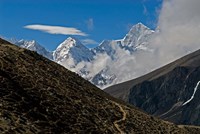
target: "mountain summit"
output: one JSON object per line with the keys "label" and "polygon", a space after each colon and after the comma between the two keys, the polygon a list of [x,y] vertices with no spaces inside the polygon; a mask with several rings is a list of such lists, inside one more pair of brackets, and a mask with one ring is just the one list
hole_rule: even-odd
{"label": "mountain summit", "polygon": [[136,47],[142,44],[142,43],[146,43],[148,41],[149,37],[153,32],[154,34],[154,31],[149,28],[141,23],[137,23],[139,24],[134,25],[128,33],[124,38],[122,42],[123,45],[126,46],[132,47]]}
{"label": "mountain summit", "polygon": [[[53,53],[54,61],[60,64],[64,64],[65,66],[66,67],[70,69],[70,67],[76,66],[79,62],[84,61],[90,62],[93,58],[93,53],[86,47],[77,39],[70,37],[63,42],[59,45]],[[69,65],[68,67],[66,66]]]}

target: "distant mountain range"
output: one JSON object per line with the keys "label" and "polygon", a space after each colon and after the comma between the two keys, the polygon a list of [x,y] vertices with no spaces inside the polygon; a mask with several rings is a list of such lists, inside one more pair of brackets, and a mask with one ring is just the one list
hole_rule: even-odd
{"label": "distant mountain range", "polygon": [[[74,73],[48,59],[43,57],[35,52],[15,46],[4,40],[0,39],[0,134],[6,133],[10,134],[17,133],[24,134],[26,133],[31,134],[40,133],[44,134],[49,133],[67,133],[71,134],[78,133],[88,134],[89,133],[112,134],[116,133],[123,134],[125,133],[130,134],[151,134],[156,133],[163,134],[199,134],[199,127],[193,126],[176,125],[172,123],[164,121],[152,116],[146,114],[134,107],[126,104],[114,98]],[[72,46],[65,46],[66,49]],[[67,41],[71,41],[69,38]],[[71,45],[76,45],[72,43]]]}
{"label": "distant mountain range", "polygon": [[[132,69],[132,66],[138,63],[134,63],[134,56],[135,52],[143,53],[145,51],[151,52],[152,50],[148,48],[148,42],[149,40],[155,32],[147,27],[141,23],[137,23],[139,24],[134,25],[128,33],[123,39],[115,40],[105,40],[100,43],[96,48],[90,49],[84,46],[78,39],[70,37],[63,42],[52,52],[47,51],[47,50],[34,40],[30,41],[20,40],[21,41],[12,40],[11,42],[19,46],[36,52],[62,65],[68,69],[77,73],[81,76],[95,85],[103,89],[103,88],[122,82],[129,80],[137,76],[141,76],[142,74],[135,75],[136,70]],[[146,72],[150,71],[147,67]]]}
{"label": "distant mountain range", "polygon": [[113,96],[117,98],[121,99],[133,105],[142,109],[148,113],[159,117],[165,120],[173,122],[177,124],[185,124],[200,125],[200,100],[199,102],[200,96],[200,50],[197,51],[175,61],[161,68],[141,77],[119,84],[110,87],[104,90]]}

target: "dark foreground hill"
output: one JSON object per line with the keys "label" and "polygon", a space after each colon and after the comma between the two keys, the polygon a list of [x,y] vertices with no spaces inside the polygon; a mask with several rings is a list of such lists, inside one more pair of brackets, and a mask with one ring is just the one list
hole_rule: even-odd
{"label": "dark foreground hill", "polygon": [[177,124],[185,124],[200,125],[200,85],[199,87],[200,81],[200,50],[197,51],[186,56],[153,72],[139,78],[107,88],[105,91],[116,97],[121,99],[138,107],[142,109],[148,113],[159,117],[166,120],[173,122]]}
{"label": "dark foreground hill", "polygon": [[158,119],[148,115],[130,106],[124,104],[114,99],[82,78],[59,65],[42,57],[34,52],[17,47],[5,41],[0,39],[0,133],[9,133],[7,134],[16,133],[42,133],[40,134],[49,133],[97,133],[101,134],[106,133],[141,133],[139,134],[164,133],[190,134],[198,133],[199,128],[195,127],[179,126]]}

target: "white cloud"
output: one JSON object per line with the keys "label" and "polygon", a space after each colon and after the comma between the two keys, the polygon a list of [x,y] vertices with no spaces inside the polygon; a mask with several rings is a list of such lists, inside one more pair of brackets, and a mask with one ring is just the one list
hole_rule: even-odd
{"label": "white cloud", "polygon": [[25,28],[35,30],[37,30],[45,32],[51,34],[57,34],[70,35],[74,35],[87,36],[87,34],[75,28],[71,27],[66,27],[56,26],[42,25],[37,24],[33,25],[28,25],[23,27]]}
{"label": "white cloud", "polygon": [[80,41],[85,45],[93,45],[100,44],[94,40],[90,39],[84,39]]}
{"label": "white cloud", "polygon": [[200,0],[165,0],[163,4],[162,9],[160,13],[158,24],[160,31],[160,33],[156,35],[153,39],[151,43],[151,47],[153,47],[157,53],[159,60],[157,58],[157,61],[159,61],[163,63],[169,62],[198,49],[200,48],[199,43],[200,45],[200,37],[199,39],[200,31],[200,15],[199,17],[200,10],[199,5],[200,7]]}
{"label": "white cloud", "polygon": [[199,5],[200,7],[200,0],[164,0],[160,13],[157,26],[158,24],[159,29],[153,36],[150,41],[149,47],[155,51],[151,52],[146,51],[141,53],[136,51],[134,54],[136,63],[132,68],[136,73],[131,77],[133,78],[137,77],[156,69],[165,65],[183,56],[200,49],[200,37],[199,39],[200,33],[200,10]]}
{"label": "white cloud", "polygon": [[88,30],[93,30],[94,28],[94,23],[93,18],[89,18],[86,22],[86,23]]}
{"label": "white cloud", "polygon": [[86,63],[86,65],[88,68],[90,72],[90,76],[92,76],[92,77],[99,73],[105,66],[106,68],[106,64],[107,66],[111,61],[110,57],[106,54],[98,54],[100,55],[96,55],[94,58],[96,59],[91,62],[93,63]]}

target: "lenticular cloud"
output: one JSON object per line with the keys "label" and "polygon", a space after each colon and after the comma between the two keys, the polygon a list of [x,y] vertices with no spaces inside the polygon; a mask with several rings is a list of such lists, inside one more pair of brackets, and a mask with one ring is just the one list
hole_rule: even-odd
{"label": "lenticular cloud", "polygon": [[69,27],[54,26],[42,25],[26,25],[28,26],[24,26],[24,28],[35,30],[37,30],[52,34],[56,34],[71,35],[75,35],[86,36],[88,35],[83,32],[75,28]]}

